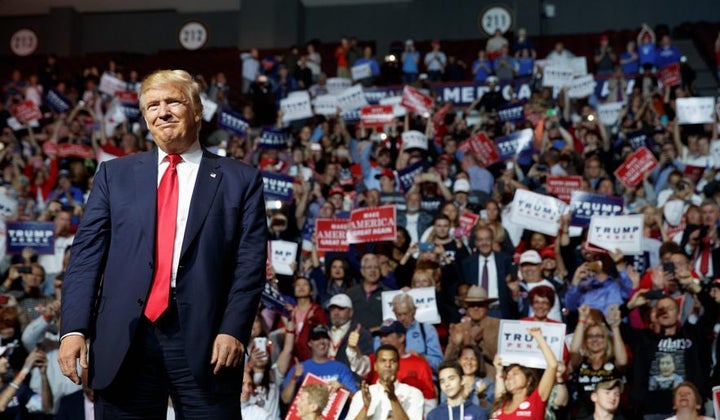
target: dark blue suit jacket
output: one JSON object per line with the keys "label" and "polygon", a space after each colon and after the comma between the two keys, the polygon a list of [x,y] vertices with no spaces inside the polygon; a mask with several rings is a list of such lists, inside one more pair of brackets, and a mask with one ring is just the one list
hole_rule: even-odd
{"label": "dark blue suit jacket", "polygon": [[[517,303],[512,298],[511,293],[506,281],[506,275],[515,276],[512,259],[508,254],[503,253],[493,252],[497,274],[498,290],[498,296],[503,319],[518,319],[519,315]],[[479,254],[475,252],[460,262],[460,269],[462,282],[471,285],[479,285],[480,274],[479,259]]]}
{"label": "dark blue suit jacket", "polygon": [[[262,178],[257,170],[245,164],[204,151],[191,201],[176,279],[176,298],[188,363],[198,383],[212,389],[241,383],[242,371],[227,370],[216,376],[212,374],[211,356],[212,346],[217,333],[231,334],[246,346],[265,280],[267,230]],[[158,164],[157,150],[117,159],[102,164],[94,179],[94,185],[72,247],[70,263],[63,283],[61,335],[78,330],[90,338],[90,385],[96,389],[105,388],[113,381],[129,348],[143,311],[152,280],[154,261]]]}

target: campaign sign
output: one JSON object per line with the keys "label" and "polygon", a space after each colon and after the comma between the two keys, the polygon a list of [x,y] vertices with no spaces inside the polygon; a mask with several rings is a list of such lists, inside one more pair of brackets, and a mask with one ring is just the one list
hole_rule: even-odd
{"label": "campaign sign", "polygon": [[573,79],[569,87],[568,94],[569,98],[583,98],[588,97],[594,93],[595,85],[596,83],[594,79],[593,75],[586,75]]}
{"label": "campaign sign", "polygon": [[394,86],[396,87],[370,87],[372,88],[364,87],[363,92],[365,96],[367,102],[374,105],[379,104],[385,104],[381,101],[397,97],[399,102],[400,99],[401,101],[402,87]]}
{"label": "campaign sign", "polygon": [[315,114],[320,115],[324,115],[328,116],[337,114],[338,107],[337,98],[332,95],[322,95],[314,98],[313,105]]}
{"label": "campaign sign", "polygon": [[38,255],[49,255],[54,254],[55,250],[54,245],[54,226],[53,222],[44,222],[31,221],[27,222],[7,222],[6,250],[8,254],[21,254],[24,248],[32,248]]}
{"label": "campaign sign", "polygon": [[263,149],[283,149],[287,147],[290,140],[290,134],[283,129],[271,128],[264,128],[260,138],[259,147]]}
{"label": "campaign sign", "polygon": [[629,144],[633,150],[637,150],[642,147],[649,147],[649,143],[651,140],[644,131],[640,130],[627,134],[626,140]]}
{"label": "campaign sign", "polygon": [[690,165],[686,165],[683,171],[683,175],[684,175],[697,184],[701,177],[703,176],[705,169],[704,167]]}
{"label": "campaign sign", "polygon": [[368,104],[360,85],[355,85],[345,90],[337,95],[337,99],[338,107],[345,111],[351,111],[359,109]]}
{"label": "campaign sign", "polygon": [[326,219],[316,218],[315,229],[317,250],[321,252],[346,252],[348,249],[347,234],[349,224],[347,219]]}
{"label": "campaign sign", "polygon": [[531,328],[540,328],[544,339],[557,359],[562,361],[566,328],[565,323],[554,323],[500,319],[497,354],[502,358],[502,363],[506,366],[516,363],[531,368],[544,369],[546,365],[545,359],[535,339],[527,332]]}
{"label": "campaign sign", "polygon": [[573,70],[574,76],[583,76],[588,73],[587,66],[587,61],[586,57],[582,56],[583,57],[575,57],[568,59],[564,60],[564,64],[568,67]]}
{"label": "campaign sign", "polygon": [[485,132],[480,132],[473,135],[466,140],[470,150],[479,161],[480,165],[484,167],[488,167],[493,164],[499,161],[500,159],[498,148],[494,142],[489,138]]}
{"label": "campaign sign", "polygon": [[515,103],[504,106],[498,109],[498,115],[500,122],[516,122],[525,120],[524,113],[524,102],[519,103]]}
{"label": "campaign sign", "polygon": [[480,217],[480,216],[471,212],[467,211],[463,211],[459,216],[458,226],[455,230],[457,234],[464,236],[469,235],[476,224]]}
{"label": "campaign sign", "polygon": [[218,108],[218,104],[210,99],[206,95],[202,94],[200,96],[201,102],[203,106],[203,119],[207,122],[211,121],[216,112]]}
{"label": "campaign sign", "polygon": [[55,111],[60,113],[65,112],[70,109],[72,105],[70,100],[58,91],[54,89],[50,89],[46,95],[43,102]]}
{"label": "campaign sign", "polygon": [[[347,389],[339,388],[339,389],[330,394],[326,405],[321,414],[321,418],[329,420],[333,419],[335,420],[339,419],[345,404],[352,394]],[[299,390],[292,403],[284,420],[300,420],[300,418],[297,414],[297,405],[303,391],[303,387],[306,385],[317,384],[328,386],[328,383],[321,378],[311,373],[307,373],[304,378]]]}
{"label": "campaign sign", "polygon": [[566,203],[569,203],[573,192],[582,189],[582,176],[546,176],[546,187],[548,192]]}
{"label": "campaign sign", "polygon": [[598,115],[600,120],[604,125],[611,126],[615,125],[618,122],[619,116],[624,105],[624,102],[606,102],[598,105]]}
{"label": "campaign sign", "polygon": [[431,97],[424,94],[419,90],[411,86],[406,85],[403,90],[401,105],[405,107],[408,110],[415,113],[426,116],[430,114],[433,108],[433,100]]}
{"label": "campaign sign", "polygon": [[335,78],[328,78],[326,82],[326,87],[329,94],[333,95],[337,95],[341,93],[352,86],[352,80],[345,78],[333,77]]}
{"label": "campaign sign", "polygon": [[690,98],[676,98],[676,109],[677,119],[679,124],[696,124],[713,123],[714,119],[715,99],[712,97],[694,97]]}
{"label": "campaign sign", "polygon": [[427,161],[423,160],[414,163],[402,169],[397,171],[399,182],[399,184],[404,192],[407,192],[411,188],[414,183],[416,177],[421,174],[424,173],[427,165]]}
{"label": "campaign sign", "polygon": [[645,147],[641,147],[626,159],[625,162],[618,167],[614,173],[615,177],[619,179],[625,186],[634,187],[642,181],[644,174],[652,170],[657,166],[658,162],[657,160],[649,149]]}
{"label": "campaign sign", "polygon": [[264,290],[261,295],[261,300],[264,306],[269,309],[282,313],[287,313],[286,302],[283,296],[280,291],[276,289],[272,286],[270,282],[265,282]]}
{"label": "campaign sign", "polygon": [[528,190],[517,189],[515,193],[512,205],[510,217],[511,222],[530,230],[535,231],[549,235],[556,236],[559,229],[559,221],[567,206],[561,201],[553,197],[532,192]]}
{"label": "campaign sign", "polygon": [[718,415],[720,415],[720,386],[714,386],[712,389],[712,398],[714,410],[714,413],[716,413],[715,419],[718,419]]}
{"label": "campaign sign", "polygon": [[426,135],[416,130],[410,130],[402,133],[401,137],[402,141],[402,150],[406,150],[414,148],[422,149],[423,150],[427,150],[428,146],[428,141]]}
{"label": "campaign sign", "polygon": [[554,64],[553,65],[545,67],[543,71],[543,86],[548,87],[554,87],[561,88],[565,86],[570,86],[574,77],[574,70],[568,67]]}
{"label": "campaign sign", "polygon": [[605,216],[620,215],[623,211],[623,197],[609,196],[575,190],[572,194],[570,202],[572,216],[570,224],[574,226],[579,226],[584,228],[589,226],[591,218],[598,215]]}
{"label": "campaign sign", "polygon": [[378,104],[385,105],[391,105],[393,108],[393,113],[395,117],[404,117],[407,113],[407,109],[401,105],[402,97],[400,96],[392,96],[381,99]]}
{"label": "campaign sign", "polygon": [[133,104],[125,103],[121,102],[119,106],[121,111],[125,116],[127,120],[134,121],[138,121],[141,115],[140,110],[138,104]]}
{"label": "campaign sign", "polygon": [[289,176],[263,171],[262,174],[264,185],[263,189],[266,200],[278,200],[284,202],[291,202],[293,199],[293,186],[294,178]]}
{"label": "campaign sign", "polygon": [[589,245],[611,251],[618,249],[625,255],[639,255],[643,252],[641,244],[643,233],[643,214],[635,214],[633,215],[607,216],[593,216],[589,226],[587,240]]}
{"label": "campaign sign", "polygon": [[352,80],[356,81],[372,77],[372,72],[371,67],[369,63],[365,63],[358,65],[351,67],[351,72]]}
{"label": "campaign sign", "polygon": [[681,84],[682,79],[681,78],[680,63],[672,63],[662,68],[658,72],[658,78],[662,85],[666,87],[670,87],[675,86]]}
{"label": "campaign sign", "polygon": [[[416,321],[423,323],[427,322],[433,324],[439,324],[441,320],[437,307],[436,291],[434,287],[428,287],[424,288],[415,288],[409,289],[406,293],[413,298],[416,308],[415,317]],[[404,292],[400,290],[382,292],[382,313],[383,319],[396,319],[395,315],[393,311],[392,302],[395,296]]]}
{"label": "campaign sign", "polygon": [[98,86],[99,91],[111,96],[114,96],[117,91],[125,91],[127,87],[127,83],[113,75],[109,73],[105,72],[101,77],[100,83],[99,88]]}
{"label": "campaign sign", "polygon": [[280,240],[270,241],[270,258],[272,266],[276,273],[283,275],[293,275],[294,271],[291,266],[291,263],[296,262],[298,244],[295,242]]}
{"label": "campaign sign", "polygon": [[347,239],[349,244],[385,241],[395,241],[397,232],[396,223],[396,209],[394,205],[386,205],[384,206],[364,208],[353,210],[350,215],[350,226],[347,232]]}
{"label": "campaign sign", "polygon": [[532,148],[532,142],[534,134],[533,129],[527,128],[522,130],[514,132],[506,136],[500,137],[495,140],[501,161],[510,159],[515,155]]}
{"label": "campaign sign", "polygon": [[280,109],[283,113],[282,119],[286,122],[305,119],[314,116],[308,91],[297,91],[291,96],[280,100]]}
{"label": "campaign sign", "polygon": [[42,115],[38,106],[33,101],[29,100],[25,100],[25,101],[12,105],[11,110],[12,114],[19,122],[23,123],[35,120],[38,120],[42,118]]}
{"label": "campaign sign", "polygon": [[16,199],[9,196],[1,192],[0,193],[0,219],[7,220],[13,220],[17,212],[17,206],[18,204]]}
{"label": "campaign sign", "polygon": [[387,125],[393,125],[395,116],[392,105],[370,105],[361,108],[361,121],[364,126],[370,128],[374,127],[380,129]]}
{"label": "campaign sign", "polygon": [[65,143],[57,145],[57,156],[62,158],[67,157],[77,157],[83,159],[93,159],[97,156],[94,151],[91,147],[86,145],[78,144]]}
{"label": "campaign sign", "polygon": [[250,126],[249,122],[239,114],[228,109],[223,109],[218,116],[217,123],[218,127],[239,136],[244,136]]}
{"label": "campaign sign", "polygon": [[129,91],[124,90],[120,91],[115,91],[115,95],[122,103],[127,104],[138,105],[139,103],[138,93],[134,91]]}
{"label": "campaign sign", "polygon": [[360,117],[361,113],[360,109],[356,109],[356,110],[347,111],[343,111],[340,115],[344,122],[349,123],[357,123],[360,121]]}

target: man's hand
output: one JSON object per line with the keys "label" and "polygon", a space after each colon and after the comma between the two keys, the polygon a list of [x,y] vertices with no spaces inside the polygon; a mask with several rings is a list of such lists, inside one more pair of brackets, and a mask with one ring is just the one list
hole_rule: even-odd
{"label": "man's hand", "polygon": [[80,366],[84,369],[88,369],[87,355],[88,349],[85,338],[80,335],[69,335],[62,339],[58,352],[58,361],[62,374],[70,379],[74,383],[79,385],[83,382],[78,374],[77,365],[78,358],[80,362]]}
{"label": "man's hand", "polygon": [[362,328],[361,324],[358,324],[355,330],[351,332],[348,336],[347,343],[347,347],[354,350],[359,353],[359,349],[358,346],[360,334]]}
{"label": "man's hand", "polygon": [[371,403],[371,392],[370,394],[369,386],[367,382],[363,381],[361,385],[361,389],[363,402],[365,408],[369,407]]}
{"label": "man's hand", "polygon": [[218,374],[223,367],[237,367],[244,356],[244,346],[234,337],[227,334],[218,334],[214,342],[212,355],[210,363],[215,366],[213,373]]}

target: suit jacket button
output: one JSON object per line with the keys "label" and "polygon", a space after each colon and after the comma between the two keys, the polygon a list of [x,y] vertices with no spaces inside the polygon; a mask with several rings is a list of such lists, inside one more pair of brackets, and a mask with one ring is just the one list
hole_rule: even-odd
{"label": "suit jacket button", "polygon": [[138,306],[142,307],[144,303],[143,299],[140,299],[140,297],[137,301]]}

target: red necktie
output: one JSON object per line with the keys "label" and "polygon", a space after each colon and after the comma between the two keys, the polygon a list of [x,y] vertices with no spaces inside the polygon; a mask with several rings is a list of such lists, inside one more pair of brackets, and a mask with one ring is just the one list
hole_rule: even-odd
{"label": "red necktie", "polygon": [[162,177],[157,192],[157,215],[155,269],[152,286],[147,301],[144,314],[151,322],[157,320],[168,307],[176,227],[178,200],[178,181],[176,167],[178,163],[182,161],[181,155],[171,154],[166,157],[170,163]]}
{"label": "red necktie", "polygon": [[711,247],[710,240],[710,236],[705,236],[702,241],[702,246],[700,266],[700,273],[704,276],[708,273],[709,269],[710,247]]}

